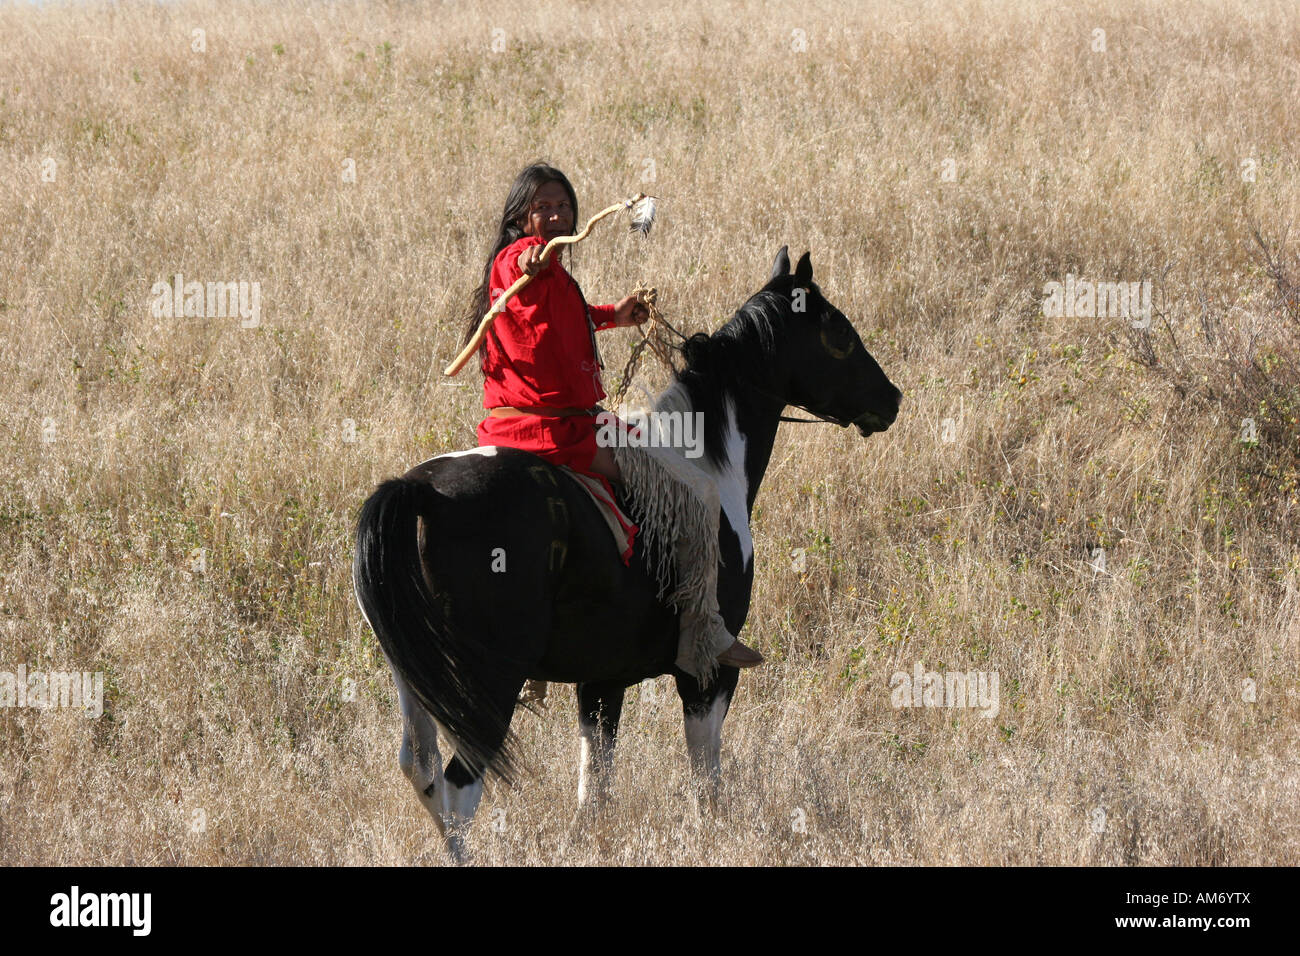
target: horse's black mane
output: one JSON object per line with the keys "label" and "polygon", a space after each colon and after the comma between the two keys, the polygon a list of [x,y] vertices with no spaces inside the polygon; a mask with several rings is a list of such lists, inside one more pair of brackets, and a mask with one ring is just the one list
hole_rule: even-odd
{"label": "horse's black mane", "polygon": [[689,337],[679,348],[687,366],[675,374],[675,379],[686,391],[694,411],[703,413],[705,456],[716,468],[721,469],[729,463],[725,445],[726,399],[729,390],[737,403],[750,401],[770,387],[771,372],[786,314],[788,301],[768,287],[753,296],[738,309],[731,319],[711,335],[701,332]]}

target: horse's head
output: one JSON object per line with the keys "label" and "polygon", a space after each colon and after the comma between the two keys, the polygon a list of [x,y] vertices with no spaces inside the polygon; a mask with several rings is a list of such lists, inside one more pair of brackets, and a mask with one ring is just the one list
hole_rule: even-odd
{"label": "horse's head", "polygon": [[844,427],[853,423],[864,436],[887,429],[896,419],[902,396],[864,346],[856,330],[842,312],[824,298],[814,281],[809,253],[803,254],[792,275],[786,246],[777,254],[769,280],[762,293],[777,296],[783,312],[788,312],[782,344],[784,391],[781,398]]}

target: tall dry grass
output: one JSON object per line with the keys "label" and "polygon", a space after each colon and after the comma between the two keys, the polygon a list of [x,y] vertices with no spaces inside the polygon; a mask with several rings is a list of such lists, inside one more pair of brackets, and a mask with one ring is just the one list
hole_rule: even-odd
{"label": "tall dry grass", "polygon": [[[747,636],[771,661],[745,677],[724,732],[725,795],[718,815],[700,815],[689,798],[679,711],[667,677],[628,694],[613,803],[600,820],[575,826],[576,745],[573,694],[562,687],[546,717],[516,717],[535,776],[515,791],[489,786],[470,847],[491,863],[1297,863],[1299,595],[1295,246],[1282,229],[1300,218],[1300,15],[1290,3],[712,4],[524,4],[183,3],[0,7],[0,418],[0,666],[104,671],[105,713],[0,711],[0,863],[441,863],[433,828],[395,764],[399,725],[390,676],[350,594],[350,533],[373,484],[435,453],[471,445],[480,397],[475,379],[440,380],[509,182],[524,163],[544,156],[570,173],[586,213],[639,188],[652,163],[664,217],[645,245],[607,230],[577,250],[574,270],[596,302],[652,282],[669,317],[689,331],[713,328],[762,283],[778,246],[812,250],[817,279],[907,396],[897,425],[865,442],[842,431],[791,425],[782,433],[754,517],[757,577]],[[1043,285],[1067,275],[1157,282],[1157,317],[1145,332],[1116,319],[1045,319]],[[998,672],[1001,713],[891,707],[890,674],[925,668]],[[262,283],[263,320],[152,317],[151,285],[174,276]],[[606,333],[607,365],[621,369],[630,337]]]}

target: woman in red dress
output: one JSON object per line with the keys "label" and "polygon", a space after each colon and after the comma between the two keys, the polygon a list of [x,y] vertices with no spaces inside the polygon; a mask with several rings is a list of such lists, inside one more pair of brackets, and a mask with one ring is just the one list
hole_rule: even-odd
{"label": "woman in red dress", "polygon": [[[540,162],[525,168],[517,177],[507,197],[496,242],[486,264],[482,283],[474,292],[467,315],[467,343],[495,299],[524,273],[534,276],[493,322],[479,351],[484,378],[484,406],[489,412],[478,427],[479,444],[522,448],[556,464],[599,479],[612,500],[609,481],[621,478],[611,450],[597,445],[596,404],[605,397],[600,378],[601,364],[594,331],[636,325],[649,317],[645,306],[631,295],[612,305],[588,305],[577,283],[561,264],[558,252],[544,268],[538,260],[546,243],[557,236],[573,234],[578,214],[577,196],[564,173]],[[761,664],[763,657],[736,640],[717,659],[719,663],[743,667]],[[622,559],[629,560],[633,528],[628,528],[628,547]]]}
{"label": "woman in red dress", "polygon": [[489,414],[478,427],[479,444],[517,447],[605,482],[619,478],[610,450],[596,446],[596,404],[604,398],[594,331],[637,324],[649,317],[645,306],[630,295],[614,305],[588,305],[577,283],[561,264],[558,251],[544,269],[539,258],[546,243],[556,236],[572,234],[577,211],[572,187],[559,171],[539,163],[524,170],[510,192],[498,239],[470,311],[473,329],[497,297],[524,273],[534,276],[493,323],[480,349],[485,388],[484,405]]}

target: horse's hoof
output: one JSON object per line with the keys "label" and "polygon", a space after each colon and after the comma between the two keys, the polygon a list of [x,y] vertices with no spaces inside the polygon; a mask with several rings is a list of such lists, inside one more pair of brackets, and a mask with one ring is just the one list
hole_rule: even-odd
{"label": "horse's hoof", "polygon": [[447,850],[453,865],[459,866],[468,865],[470,859],[464,836],[458,832],[448,831],[445,840]]}

